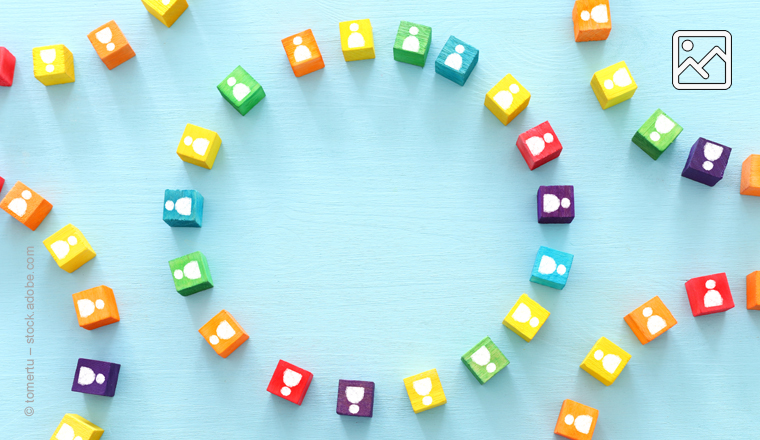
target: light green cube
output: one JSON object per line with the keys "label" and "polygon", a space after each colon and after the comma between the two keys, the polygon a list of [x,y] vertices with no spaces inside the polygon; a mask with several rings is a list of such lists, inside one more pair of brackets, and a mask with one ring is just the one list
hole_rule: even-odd
{"label": "light green cube", "polygon": [[632,142],[638,146],[651,157],[656,161],[684,129],[674,121],[659,108],[654,113],[641,127],[634,135]]}
{"label": "light green cube", "polygon": [[401,21],[394,45],[394,60],[424,67],[431,43],[432,35],[432,28],[425,26],[405,21]]}
{"label": "light green cube", "polygon": [[188,296],[193,294],[213,287],[213,282],[206,258],[201,252],[197,251],[170,261],[169,264],[172,274],[177,292],[184,296]]}
{"label": "light green cube", "polygon": [[461,357],[462,361],[480,383],[483,384],[489,380],[510,363],[508,360],[488,336],[487,336]]}
{"label": "light green cube", "polygon": [[241,115],[245,115],[259,102],[266,96],[262,86],[249,74],[241,67],[241,66],[237,66],[217,87],[221,94]]}

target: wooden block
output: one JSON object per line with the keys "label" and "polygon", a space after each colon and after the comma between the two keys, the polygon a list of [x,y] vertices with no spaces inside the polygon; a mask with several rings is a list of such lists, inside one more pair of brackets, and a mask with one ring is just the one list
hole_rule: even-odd
{"label": "wooden block", "polygon": [[374,392],[375,386],[374,382],[366,381],[339,380],[339,384],[336,413],[340,415],[363,417],[372,417],[374,401]]}
{"label": "wooden block", "polygon": [[427,26],[413,23],[406,21],[401,21],[393,47],[394,59],[401,62],[424,67],[431,43],[432,37],[432,28]]}
{"label": "wooden block", "polygon": [[369,19],[363,19],[359,20],[339,22],[339,27],[341,43],[341,48],[346,62],[360,60],[371,59],[375,59],[374,41],[372,27]]}
{"label": "wooden block", "polygon": [[114,396],[120,369],[120,364],[80,358],[78,361],[74,381],[72,387],[72,391],[96,395],[112,397]]}
{"label": "wooden block", "polygon": [[751,273],[746,277],[747,289],[747,309],[754,310],[760,310],[760,271],[756,271]]}
{"label": "wooden block", "polygon": [[734,302],[730,290],[727,278],[725,272],[711,275],[694,278],[687,281],[685,285],[693,316],[698,316],[722,312],[724,312],[734,307]]}
{"label": "wooden block", "polygon": [[684,129],[674,121],[660,109],[657,109],[651,117],[641,126],[632,139],[632,142],[638,146],[651,157],[655,160],[671,145],[682,131]]}
{"label": "wooden block", "polygon": [[682,176],[712,187],[722,179],[731,153],[731,148],[708,140],[700,137],[694,144],[691,149],[684,168],[682,172]]}
{"label": "wooden block", "polygon": [[165,192],[165,197],[163,215],[164,222],[173,227],[202,227],[203,206],[204,200],[202,195],[198,192],[194,190],[171,190],[167,189]]}
{"label": "wooden block", "polygon": [[120,321],[118,309],[113,290],[105,285],[101,285],[72,295],[75,307],[79,326],[88,330],[92,330],[104,326],[115,323]]}
{"label": "wooden block", "polygon": [[224,358],[226,358],[242,344],[249,339],[248,335],[231,315],[226,310],[222,310],[198,330],[199,332],[211,346],[217,354]]}
{"label": "wooden block", "polygon": [[10,87],[13,82],[16,63],[16,59],[14,55],[4,47],[0,47],[0,86]]}
{"label": "wooden block", "polygon": [[607,386],[611,385],[622,371],[630,359],[630,355],[619,347],[606,338],[601,337],[595,344],[584,360],[580,367],[594,377]]}
{"label": "wooden block", "polygon": [[606,109],[632,98],[637,88],[637,86],[625,62],[622,61],[604,69],[597,71],[593,76],[591,82],[591,86],[602,108]]}
{"label": "wooden block", "polygon": [[0,207],[34,232],[52,209],[52,204],[35,192],[21,182],[19,180],[0,202]]}
{"label": "wooden block", "polygon": [[207,169],[212,169],[214,162],[222,143],[221,139],[216,132],[191,124],[187,124],[178,147],[177,152],[178,156],[184,161]]}
{"label": "wooden block", "polygon": [[562,150],[562,146],[557,136],[548,121],[545,122],[519,135],[516,144],[519,150],[530,170],[534,170],[544,164],[559,157]]}
{"label": "wooden block", "polygon": [[576,42],[606,40],[611,32],[611,25],[609,5],[609,0],[576,0],[572,14],[572,18],[574,25],[574,34]]}
{"label": "wooden block", "polygon": [[[746,158],[742,165],[740,192],[743,195],[760,196],[760,155],[751,154]],[[2,184],[0,181],[0,189],[2,188]]]}
{"label": "wooden block", "polygon": [[56,45],[37,47],[33,49],[33,64],[34,76],[43,84],[47,86],[75,82],[75,76],[74,58],[72,52],[65,46],[61,44]]}
{"label": "wooden block", "polygon": [[530,280],[532,282],[561,290],[565,287],[573,261],[573,255],[571,254],[555,250],[547,247],[541,246],[537,254]]}
{"label": "wooden block", "polygon": [[571,400],[567,399],[563,402],[557,422],[555,426],[554,434],[573,440],[591,440],[593,435],[598,416],[598,410]]}
{"label": "wooden block", "polygon": [[463,86],[472,72],[478,61],[479,55],[479,50],[458,39],[452,35],[445,44],[435,62],[435,69],[437,73],[461,86]]}
{"label": "wooden block", "polygon": [[306,30],[283,39],[282,43],[294,73],[296,77],[300,77],[318,70],[324,68],[324,62],[311,29]]}
{"label": "wooden block", "polygon": [[625,321],[642,344],[647,344],[678,323],[671,313],[658,296],[651,299],[624,317]]}
{"label": "wooden block", "polygon": [[238,66],[216,87],[221,94],[241,115],[245,115],[266,96],[263,88],[251,75],[240,66]]}
{"label": "wooden block", "polygon": [[142,0],[142,1],[148,12],[160,21],[167,27],[171,27],[174,23],[188,7],[187,0]]}
{"label": "wooden block", "polygon": [[126,38],[116,23],[112,20],[91,32],[88,37],[98,55],[109,70],[114,68],[135,56],[135,53],[129,44]]}
{"label": "wooden block", "polygon": [[493,87],[486,95],[484,104],[505,126],[511,121],[528,106],[531,95],[511,74],[508,74]]}
{"label": "wooden block", "polygon": [[91,246],[79,229],[70,224],[68,224],[42,242],[44,244],[58,265],[67,272],[71,273],[95,257],[96,254]]}
{"label": "wooden block", "polygon": [[104,430],[91,422],[76,414],[65,414],[62,420],[49,440],[99,440],[103,434]]}
{"label": "wooden block", "polygon": [[574,189],[573,185],[565,185],[563,186],[540,186],[537,195],[537,207],[538,223],[547,224],[562,224],[571,223],[575,216]]}
{"label": "wooden block", "polygon": [[509,361],[492,341],[490,337],[487,336],[461,357],[461,360],[470,371],[480,384],[484,384],[510,363]]}
{"label": "wooden block", "polygon": [[188,296],[201,291],[209,289],[213,287],[213,282],[206,257],[199,251],[197,251],[169,261],[170,270],[171,270],[177,292],[184,296]]}
{"label": "wooden block", "polygon": [[5,180],[1,177],[0,178],[0,191],[1,191],[4,185]]}
{"label": "wooden block", "polygon": [[419,374],[405,378],[404,383],[407,392],[414,412],[417,413],[440,406],[446,403],[446,398],[438,375],[436,369],[432,369]]}
{"label": "wooden block", "polygon": [[275,395],[283,398],[297,405],[301,405],[308,389],[313,378],[313,374],[308,371],[284,361],[280,360],[271,379],[267,388],[267,391]]}
{"label": "wooden block", "polygon": [[525,341],[530,342],[535,336],[551,313],[545,309],[526,294],[522,294],[504,319],[503,324],[524,339]]}

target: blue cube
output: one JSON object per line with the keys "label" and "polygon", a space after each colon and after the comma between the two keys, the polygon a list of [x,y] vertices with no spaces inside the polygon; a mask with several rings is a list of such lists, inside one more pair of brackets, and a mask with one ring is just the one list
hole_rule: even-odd
{"label": "blue cube", "polygon": [[437,73],[454,82],[462,86],[464,85],[478,61],[479,51],[475,48],[465,43],[454,36],[450,36],[435,62],[435,69]]}
{"label": "blue cube", "polygon": [[168,188],[165,192],[165,197],[163,215],[163,220],[169,225],[173,227],[202,227],[203,202],[203,196],[198,192],[194,190],[169,190]]}
{"label": "blue cube", "polygon": [[531,276],[530,281],[560,290],[565,287],[573,261],[573,255],[568,253],[558,251],[541,245],[536,258]]}

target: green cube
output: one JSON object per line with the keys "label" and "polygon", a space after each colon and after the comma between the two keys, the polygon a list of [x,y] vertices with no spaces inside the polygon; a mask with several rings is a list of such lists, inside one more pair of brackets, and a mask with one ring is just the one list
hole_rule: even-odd
{"label": "green cube", "polygon": [[240,66],[237,66],[217,87],[221,94],[241,115],[245,115],[259,102],[266,96],[264,90],[258,82]]}
{"label": "green cube", "polygon": [[656,161],[684,129],[674,121],[659,108],[654,113],[641,127],[634,135],[632,142],[637,145]]}
{"label": "green cube", "polygon": [[461,357],[462,361],[480,383],[483,384],[489,380],[510,363],[508,360],[493,342],[490,337],[486,337]]}
{"label": "green cube", "polygon": [[170,261],[169,264],[172,274],[177,292],[184,296],[188,296],[193,294],[213,287],[213,282],[206,258],[201,252],[197,251]]}
{"label": "green cube", "polygon": [[425,26],[405,21],[401,21],[394,45],[394,60],[424,67],[431,43],[432,35],[432,28]]}

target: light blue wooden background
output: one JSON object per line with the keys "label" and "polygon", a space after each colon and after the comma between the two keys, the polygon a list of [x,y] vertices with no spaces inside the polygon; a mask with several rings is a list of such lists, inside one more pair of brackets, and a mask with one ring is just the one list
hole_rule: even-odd
{"label": "light blue wooden background", "polygon": [[[78,413],[105,428],[107,440],[162,438],[550,438],[562,399],[571,398],[601,410],[595,439],[749,438],[756,432],[760,313],[745,310],[745,275],[760,268],[760,200],[739,195],[740,163],[749,153],[758,153],[758,3],[749,1],[612,2],[613,32],[606,42],[577,44],[572,40],[571,1],[449,2],[251,1],[190,0],[190,7],[171,29],[163,27],[137,0],[87,1],[3,1],[0,7],[0,43],[19,57],[13,88],[0,90],[0,174],[12,184],[20,179],[53,202],[55,208],[35,233],[0,212],[0,332],[0,422],[5,438],[48,438],[65,412]],[[728,29],[734,36],[734,86],[726,92],[675,91],[670,83],[670,40],[678,29]],[[701,135],[734,148],[725,177],[714,189],[679,177],[689,147]],[[683,285],[687,278],[726,271],[738,306],[724,314],[692,318]],[[70,294],[104,283],[115,290],[122,322],[91,332],[78,328]],[[72,275],[57,268],[41,241],[69,222],[82,229],[99,256]],[[35,415],[25,416],[25,253],[28,245],[36,249]],[[623,59],[640,87],[633,100],[602,112],[588,84],[593,72]],[[629,142],[636,129],[659,106],[685,128],[677,142],[656,163]],[[660,295],[680,323],[652,344],[641,346],[622,317],[654,295]],[[78,356],[122,363],[116,397],[102,398],[69,391]],[[534,95],[528,109],[506,128],[482,105],[485,91],[510,72]],[[64,43],[75,53],[76,83],[44,88],[32,75],[32,47]],[[565,148],[559,159],[531,173],[514,145],[518,133],[549,119]],[[615,384],[607,388],[577,367],[598,337],[608,337],[634,356]],[[434,74],[433,60],[451,33],[480,49],[480,62],[464,88]],[[575,184],[578,217],[570,226],[538,225],[535,218],[535,193],[540,184]],[[205,221],[201,230],[168,228],[160,218],[165,188],[195,188],[205,196]],[[167,260],[197,250],[206,253],[217,287],[186,299],[175,293]],[[186,122],[218,131],[224,143],[212,172],[181,162],[174,152]],[[391,46],[401,18],[433,26],[433,45],[425,69],[393,61]],[[240,63],[265,87],[267,98],[244,118],[223,100],[214,87]],[[252,338],[226,360],[217,356],[196,331],[223,307],[232,313]],[[540,244],[575,254],[568,287],[562,292],[529,283],[529,273]],[[96,55],[85,34],[115,18],[138,57],[109,72]],[[327,68],[297,80],[291,72],[279,40],[312,27]],[[301,408],[264,391],[279,358],[313,371],[315,378]],[[375,417],[368,420],[337,416],[335,410],[338,378],[376,381]],[[488,334],[513,362],[485,386],[479,385],[458,358]],[[553,313],[531,344],[502,326],[501,319],[524,291]],[[371,18],[378,59],[345,64],[339,48],[338,21]],[[437,367],[448,399],[446,406],[416,415],[411,410],[401,379]]]}

